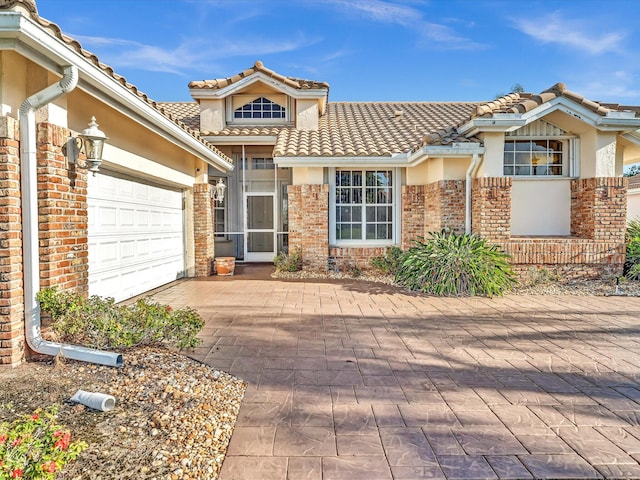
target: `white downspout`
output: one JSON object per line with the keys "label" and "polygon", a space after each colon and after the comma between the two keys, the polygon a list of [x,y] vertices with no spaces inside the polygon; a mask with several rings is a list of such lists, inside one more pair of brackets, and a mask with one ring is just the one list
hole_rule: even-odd
{"label": "white downspout", "polygon": [[121,354],[90,349],[83,347],[47,341],[42,338],[40,328],[40,307],[35,297],[40,288],[38,203],[37,190],[37,153],[35,111],[59,97],[70,92],[76,87],[78,80],[78,72],[76,66],[67,66],[60,81],[27,98],[22,104],[19,110],[20,131],[21,185],[24,280],[24,301],[26,340],[31,349],[38,353],[55,356],[61,354],[67,358],[111,366],[121,366],[124,362]]}
{"label": "white downspout", "polygon": [[475,173],[476,168],[479,166],[479,154],[474,152],[472,161],[469,167],[466,172],[465,193],[465,234],[471,234],[472,226],[471,224],[472,218],[471,214],[472,210],[471,199],[472,201],[472,189],[471,180]]}

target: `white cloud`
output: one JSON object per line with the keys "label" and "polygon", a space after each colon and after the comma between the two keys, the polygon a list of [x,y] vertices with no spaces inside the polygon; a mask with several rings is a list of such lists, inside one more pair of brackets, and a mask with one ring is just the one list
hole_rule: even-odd
{"label": "white cloud", "polygon": [[102,61],[111,65],[116,69],[125,68],[135,68],[140,70],[171,73],[182,75],[191,74],[193,69],[202,70],[210,70],[213,65],[213,61],[236,56],[253,55],[257,58],[261,55],[292,51],[317,42],[317,39],[308,39],[303,34],[282,40],[267,40],[260,38],[251,39],[246,37],[237,40],[189,39],[182,41],[179,45],[164,47],[123,39],[115,38],[73,35],[77,39],[89,50],[95,49],[100,50],[99,56]]}
{"label": "white cloud", "polygon": [[417,32],[421,38],[421,44],[426,44],[440,48],[453,49],[480,49],[482,45],[456,33],[451,27],[442,24],[427,21],[422,11],[413,7],[380,0],[324,0],[318,4],[324,5],[331,4],[339,8],[365,17],[375,21],[398,25]]}
{"label": "white cloud", "polygon": [[514,19],[514,22],[518,30],[544,43],[553,43],[566,46],[592,55],[596,55],[608,52],[619,52],[622,48],[621,43],[625,36],[618,32],[598,32],[595,27],[582,21],[564,18],[558,11],[543,17]]}
{"label": "white cloud", "polygon": [[411,22],[419,19],[421,15],[419,11],[411,7],[395,4],[380,0],[331,0],[324,2],[333,4],[345,9],[360,13],[375,20],[402,25],[409,25]]}

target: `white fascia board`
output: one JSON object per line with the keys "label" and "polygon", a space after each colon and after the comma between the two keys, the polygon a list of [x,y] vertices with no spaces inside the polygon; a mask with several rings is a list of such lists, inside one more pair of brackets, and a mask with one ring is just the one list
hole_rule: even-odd
{"label": "white fascia board", "polygon": [[454,144],[451,146],[423,146],[420,153],[429,157],[436,157],[440,158],[445,157],[456,157],[471,156],[475,154],[484,154],[484,147],[479,143],[471,142],[473,143],[462,143]]}
{"label": "white fascia board", "polygon": [[225,98],[230,95],[234,94],[251,85],[258,82],[264,83],[289,96],[296,98],[311,98],[320,99],[325,97],[327,93],[326,89],[311,89],[299,90],[291,87],[261,72],[257,72],[249,76],[244,78],[228,86],[218,89],[212,89],[192,88],[188,90],[194,99],[206,99]]}
{"label": "white fascia board", "polygon": [[621,118],[601,117],[596,125],[599,130],[611,131],[622,130],[634,130],[640,127],[640,118]]}
{"label": "white fascia board", "polygon": [[203,135],[203,138],[214,145],[267,145],[274,146],[278,136],[209,136]]}
{"label": "white fascia board", "polygon": [[[14,50],[38,64],[59,74],[62,66],[75,65],[79,72],[79,87],[113,108],[126,114],[155,133],[211,165],[226,171],[234,170],[233,164],[227,161],[166,117],[145,101],[59,39],[48,33],[32,20],[17,12],[2,12],[0,16],[0,45]],[[5,39],[11,40],[8,44]]]}
{"label": "white fascia board", "polygon": [[640,130],[634,130],[636,131],[626,132],[621,135],[621,136],[627,140],[637,145],[640,145]]}

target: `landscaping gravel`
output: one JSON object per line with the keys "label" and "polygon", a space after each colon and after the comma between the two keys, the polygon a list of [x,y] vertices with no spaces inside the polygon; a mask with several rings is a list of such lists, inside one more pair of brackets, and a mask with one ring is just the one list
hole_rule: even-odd
{"label": "landscaping gravel", "polygon": [[[76,461],[69,464],[56,479],[139,479],[204,480],[217,478],[237,419],[246,384],[232,376],[179,354],[162,349],[143,348],[124,353],[124,367],[119,369],[72,361],[31,362],[12,369],[1,369],[0,421],[11,421],[18,415],[54,404],[62,404],[58,420],[72,431],[72,441],[84,440],[89,446]],[[105,393],[115,396],[117,404],[113,411],[97,412],[67,401],[78,389]]]}
{"label": "landscaping gravel", "polygon": [[[571,295],[584,296],[588,295],[603,296],[621,295],[626,296],[640,296],[640,281],[622,281],[617,286],[615,278],[599,280],[551,281],[532,282],[526,285],[518,285],[506,295]],[[330,279],[374,282],[389,285],[394,285],[394,278],[390,275],[382,275],[369,271],[362,272],[355,276],[348,272],[330,272],[324,273],[300,271],[296,272],[274,272],[271,277],[289,280],[315,280]]]}

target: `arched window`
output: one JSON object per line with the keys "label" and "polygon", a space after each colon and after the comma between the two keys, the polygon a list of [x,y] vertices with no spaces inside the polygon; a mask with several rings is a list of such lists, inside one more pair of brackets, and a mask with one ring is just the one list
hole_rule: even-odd
{"label": "arched window", "polygon": [[238,108],[234,112],[234,119],[286,119],[286,108],[264,97],[260,97]]}

